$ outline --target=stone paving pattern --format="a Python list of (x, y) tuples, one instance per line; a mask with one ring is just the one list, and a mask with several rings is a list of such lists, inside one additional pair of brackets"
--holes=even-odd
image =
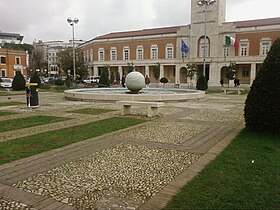
[[(173, 195), (202, 169), (207, 164), (216, 157), (243, 127), (243, 111), (245, 95), (235, 95), (211, 94), (199, 100), (191, 100), (184, 102), (167, 103), (165, 107), (159, 109), (160, 117), (154, 118), (146, 123), (67, 146), (0, 166), (0, 209), (114, 209), (118, 210), (149, 209), (160, 209), (166, 205)], [(0, 134), (0, 141), (11, 141), (17, 138), (108, 118), (120, 115), (115, 105), (110, 103), (67, 101), (63, 98), (63, 94), (53, 93), (39, 93), (40, 109), (28, 109), (24, 106), (18, 106), (0, 107), (0, 111), (4, 110), (17, 112), (19, 114), (0, 117), (0, 121), (8, 119), (15, 119), (25, 116), (42, 114), (56, 116), (68, 117), (72, 120), (1, 133)], [(114, 109), (117, 110), (99, 115), (88, 115), (69, 113), (68, 111), (89, 107), (96, 108)], [(4, 96), (0, 97), (0, 101), (25, 101), (24, 96), (19, 95), (8, 98)], [(141, 113), (141, 108), (132, 109), (132, 114)], [(145, 117), (144, 110), (141, 117)]]

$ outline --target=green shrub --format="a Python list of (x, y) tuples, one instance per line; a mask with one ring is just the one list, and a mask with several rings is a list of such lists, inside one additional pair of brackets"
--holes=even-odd
[(41, 80), (37, 71), (35, 71), (35, 72), (32, 76), (30, 80), (30, 83), (37, 83), (39, 88), (41, 85)]
[(168, 79), (164, 77), (163, 76), (160, 80), (160, 82), (166, 84), (164, 83), (168, 83)]
[(208, 89), (208, 85), (204, 75), (202, 75), (198, 78), (196, 86), (197, 91), (198, 90), (203, 90), (203, 91)]
[(103, 67), (103, 69), (102, 69), (99, 82), (98, 87), (108, 87), (110, 86), (109, 81), (109, 72), (107, 67)]
[(159, 62), (153, 66), (153, 75), (156, 80), (158, 80), (160, 76), (160, 63)]
[(65, 80), (65, 85), (69, 88), (72, 84), (72, 80), (70, 76), (71, 75), (67, 75), (66, 79)]
[(20, 71), (16, 71), (16, 74), (14, 78), (13, 77), (12, 88), (14, 90), (24, 90), (25, 88), (26, 81), (25, 80), (21, 72)]
[(58, 86), (63, 86), (64, 85), (64, 81), (62, 79), (58, 79), (54, 81), (55, 85)]
[(245, 118), (246, 128), (255, 131), (268, 131), (273, 132), (280, 133), (280, 106), (279, 108), (280, 100), (280, 37), (274, 43), (271, 48), (267, 55), (252, 85), (249, 93), (245, 102), (244, 116)]

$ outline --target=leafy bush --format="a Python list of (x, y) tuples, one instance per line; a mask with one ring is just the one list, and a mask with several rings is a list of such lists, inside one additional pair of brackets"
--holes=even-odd
[(25, 88), (26, 81), (25, 80), (21, 72), (20, 71), (16, 71), (16, 74), (14, 78), (13, 77), (12, 88), (14, 90), (24, 90)]
[(233, 80), (235, 78), (236, 64), (231, 62), (229, 65), (228, 67), (227, 65), (225, 77), (229, 80)]
[(133, 72), (135, 69), (133, 61), (132, 63), (128, 63), (128, 73)]
[(153, 75), (156, 80), (158, 80), (160, 76), (160, 63), (158, 63), (154, 65), (153, 68)]
[(164, 83), (168, 83), (168, 79), (164, 77), (163, 76), (160, 80), (160, 82), (166, 84)]
[(244, 113), (246, 128), (255, 131), (268, 131), (273, 132), (280, 133), (280, 110), (279, 106), (280, 102), (280, 44), (280, 37), (274, 43), (271, 48), (266, 57), (252, 85), (249, 93), (246, 100), (245, 105)]
[(71, 75), (67, 75), (65, 82), (65, 85), (69, 88), (72, 84), (72, 80), (70, 76)]
[(37, 83), (39, 88), (41, 84), (41, 80), (37, 71), (35, 71), (35, 72), (32, 76), (30, 80), (30, 83)]
[(64, 81), (62, 79), (58, 79), (54, 81), (55, 85), (59, 86), (63, 86), (64, 85)]
[(196, 86), (197, 91), (198, 90), (203, 90), (203, 91), (208, 89), (208, 85), (204, 75), (202, 75), (198, 78)]
[(193, 78), (197, 73), (197, 66), (198, 65), (194, 64), (189, 63), (189, 65), (188, 63), (186, 67), (187, 71), (186, 74), (187, 78), (190, 78), (190, 80), (193, 80)]
[(102, 69), (99, 82), (98, 87), (108, 87), (110, 86), (109, 81), (109, 72), (107, 67), (103, 67), (103, 69)]

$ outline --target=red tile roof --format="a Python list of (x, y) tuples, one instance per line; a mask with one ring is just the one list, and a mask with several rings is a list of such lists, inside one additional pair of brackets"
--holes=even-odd
[(157, 28), (147, 29), (131, 31), (119, 32), (115, 32), (99, 36), (95, 38), (94, 39), (94, 40), (107, 39), (117, 38), (132, 37), (144, 36), (153, 35), (159, 35), (164, 34), (177, 33), (177, 32), (180, 28), (180, 26), (171, 26), (173, 27), (169, 27)]
[(238, 28), (252, 27), (261, 26), (278, 25), (280, 25), (280, 17), (275, 17), (277, 18), (258, 19), (254, 20), (238, 21), (232, 23), (237, 27), (235, 28)]

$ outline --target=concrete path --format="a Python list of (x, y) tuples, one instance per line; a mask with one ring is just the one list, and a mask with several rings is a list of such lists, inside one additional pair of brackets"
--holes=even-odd
[[(211, 94), (202, 99), (176, 103), (170, 103), (160, 110), (160, 117), (146, 123), (116, 132), (77, 143), (0, 166), (0, 209), (89, 209), (145, 209), (150, 210), (163, 208), (178, 191), (222, 151), (240, 131), (243, 127), (243, 109), (245, 96), (215, 94)], [(62, 128), (85, 123), (119, 115), (119, 111), (112, 112), (97, 116), (87, 116), (76, 114), (70, 114), (66, 111), (89, 107), (116, 109), (115, 104), (76, 102), (65, 101), (62, 94), (54, 94), (42, 93), (40, 101), (40, 108), (35, 110), (28, 110), (23, 106), (16, 106), (0, 108), (0, 110), (15, 111), (19, 113), (16, 118), (23, 116), (43, 114), (47, 115), (66, 116), (73, 118), (71, 123), (58, 123), (25, 129), (23, 133), (33, 134)], [(18, 131), (10, 131), (0, 135), (0, 141), (9, 141), (26, 135)], [(24, 96), (13, 96), (11, 100), (6, 97), (0, 97), (0, 101), (24, 101)], [(73, 176), (69, 182), (56, 177), (66, 177)], [(74, 174), (73, 168), (82, 173), (82, 177), (75, 178), (80, 175)], [(0, 121), (11, 118), (10, 116), (1, 116)]]

